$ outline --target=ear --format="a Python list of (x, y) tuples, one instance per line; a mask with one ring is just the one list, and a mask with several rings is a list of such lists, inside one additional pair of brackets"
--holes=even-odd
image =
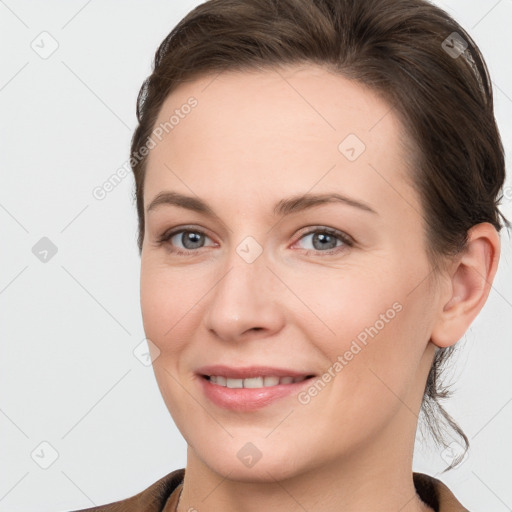
[(439, 310), (430, 339), (434, 345), (444, 348), (453, 345), (463, 337), (472, 322), (485, 304), (488, 296), (497, 270), (500, 252), (500, 241), (498, 232), (492, 224), (486, 222), (475, 225), (468, 232), (468, 244), (466, 250), (455, 258), (447, 274), (443, 279), (447, 280), (444, 294), (440, 295)]

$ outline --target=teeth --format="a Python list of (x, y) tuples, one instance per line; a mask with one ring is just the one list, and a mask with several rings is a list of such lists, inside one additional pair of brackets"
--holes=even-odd
[(303, 381), (306, 377), (300, 377), (294, 378), (290, 376), (283, 377), (271, 376), (262, 376), (243, 379), (233, 378), (227, 378), (223, 376), (210, 376), (210, 382), (222, 386), (230, 388), (258, 388), (275, 386), (281, 384), (289, 384)]
[(243, 383), (243, 387), (246, 388), (259, 388), (264, 387), (264, 378), (260, 377), (257, 377), (253, 378), (248, 378), (244, 379)]
[[(266, 387), (274, 386), (279, 384), (280, 383), (280, 379), (279, 377), (269, 376), (265, 376), (263, 380), (263, 386)], [(245, 388), (245, 384), (244, 382), (244, 386)]]
[(226, 386), (229, 388), (243, 388), (243, 379), (227, 378), (227, 381)]

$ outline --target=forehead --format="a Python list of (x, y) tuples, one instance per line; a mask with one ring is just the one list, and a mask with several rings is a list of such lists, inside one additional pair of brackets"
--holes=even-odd
[[(178, 190), (224, 201), (233, 193), (259, 193), (276, 197), (313, 191), (320, 193), (335, 189), (370, 199), (383, 206), (403, 195), (414, 195), (407, 182), (409, 162), (402, 125), (388, 103), (363, 85), (314, 65), (245, 72), (226, 72), (216, 75), (206, 75), (179, 86), (164, 102), (155, 125), (162, 128), (160, 138), (149, 154), (145, 187), (145, 205), (158, 192), (166, 188)], [(399, 207), (407, 211), (418, 198), (410, 197)]]

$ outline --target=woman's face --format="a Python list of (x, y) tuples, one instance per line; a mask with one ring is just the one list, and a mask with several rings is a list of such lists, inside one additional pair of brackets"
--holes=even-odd
[[(216, 472), (243, 480), (283, 478), (329, 464), (389, 458), (411, 450), (419, 408), (434, 349), (429, 340), (439, 301), (427, 258), (419, 197), (406, 178), (410, 170), (397, 117), (387, 103), (362, 86), (313, 65), (278, 71), (234, 72), (208, 76), (181, 85), (165, 101), (155, 126), (144, 186), (145, 226), (141, 273), (141, 300), (144, 328), (153, 353), (155, 375), (167, 407), (189, 446), (189, 459)], [(295, 384), (271, 377), (316, 376)], [(164, 192), (168, 200), (151, 205)], [(218, 384), (203, 376), (220, 375)], [(215, 364), (230, 368), (204, 368)], [(232, 389), (224, 385), (254, 387)]]

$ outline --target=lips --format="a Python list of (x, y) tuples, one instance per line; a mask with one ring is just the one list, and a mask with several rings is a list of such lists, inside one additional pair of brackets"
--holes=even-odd
[(276, 401), (293, 395), (309, 384), (309, 377), (315, 377), (312, 373), (282, 368), (264, 366), (240, 367), (236, 368), (222, 365), (200, 367), (197, 372), (201, 389), (207, 398), (219, 407), (239, 412), (255, 411), (271, 404)]

